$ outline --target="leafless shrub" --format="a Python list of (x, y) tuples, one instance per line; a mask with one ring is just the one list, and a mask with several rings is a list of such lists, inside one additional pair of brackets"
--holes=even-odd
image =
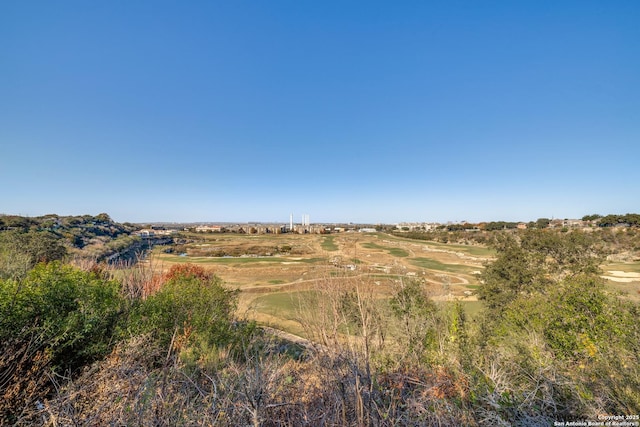
[(160, 279), (161, 267), (154, 265), (152, 259), (144, 260), (138, 258), (134, 262), (121, 263), (113, 267), (119, 272), (119, 279), (122, 284), (123, 293), (129, 300), (143, 299), (155, 292), (159, 289), (161, 280)]
[(52, 388), (52, 384), (47, 374), (50, 363), (50, 355), (42, 349), (42, 344), (39, 336), (33, 334), (26, 339), (10, 339), (0, 344), (0, 425), (30, 425), (37, 420), (37, 413), (42, 402)]

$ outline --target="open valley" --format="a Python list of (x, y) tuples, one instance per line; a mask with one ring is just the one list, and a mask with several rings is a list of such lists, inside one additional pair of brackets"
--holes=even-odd
[[(154, 269), (166, 271), (175, 264), (194, 263), (210, 269), (223, 280), (227, 287), (240, 289), (239, 309), (247, 318), (293, 333), (304, 334), (299, 318), (299, 296), (321, 287), (328, 281), (350, 278), (373, 284), (378, 298), (388, 298), (400, 285), (401, 281), (418, 280), (434, 301), (460, 300), (471, 314), (477, 312), (481, 305), (475, 293), (480, 285), (478, 276), (486, 264), (494, 258), (494, 250), (478, 245), (445, 244), (433, 241), (420, 241), (379, 233), (354, 233), (331, 234), (277, 234), (189, 233), (184, 236), (185, 244), (178, 245), (179, 253), (167, 253), (167, 247), (156, 247), (150, 260)], [(607, 263), (601, 267), (609, 287), (632, 300), (640, 300), (640, 264), (636, 262)]]
[(243, 234), (191, 233), (186, 236), (187, 244), (179, 245), (180, 253), (166, 253), (166, 247), (157, 247), (150, 261), (154, 268), (165, 270), (178, 263), (196, 263), (213, 270), (229, 287), (240, 289), (240, 309), (250, 318), (291, 331), (300, 332), (300, 325), (292, 324), (291, 306), (295, 304), (294, 297), (303, 291), (312, 291), (324, 282), (349, 277), (374, 284), (380, 298), (389, 297), (399, 285), (400, 281), (419, 280), (434, 300), (460, 299), (474, 306), (478, 304), (474, 291), (479, 285), (477, 276), (485, 263), (492, 259), (493, 251), (480, 246), (458, 245), (416, 241), (379, 233), (360, 233), (354, 232), (328, 235), (312, 234), (249, 235)]

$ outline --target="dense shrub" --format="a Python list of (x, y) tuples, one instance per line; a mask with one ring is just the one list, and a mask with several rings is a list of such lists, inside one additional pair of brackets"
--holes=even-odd
[(9, 231), (0, 232), (0, 279), (20, 279), (24, 278), (28, 271), (40, 262), (47, 262), (63, 259), (67, 253), (66, 249), (55, 234), (45, 231), (36, 231), (22, 232), (13, 230)]
[[(622, 301), (606, 292), (601, 279), (591, 276), (581, 276), (562, 281), (547, 293), (519, 299), (507, 308), (504, 320), (494, 332), (493, 343), (502, 348), (515, 348), (521, 356), (520, 369), (524, 371), (533, 367), (541, 369), (539, 353), (544, 349), (552, 359), (555, 372), (570, 386), (562, 404), (575, 410), (603, 411), (613, 413), (637, 413), (640, 409), (640, 357), (637, 351), (637, 344), (640, 340), (640, 327), (637, 307)], [(532, 334), (539, 337), (537, 349), (523, 344), (513, 347), (509, 342), (527, 342)]]
[(120, 283), (103, 279), (98, 274), (81, 271), (73, 267), (56, 262), (46, 264), (39, 264), (21, 281), (5, 280), (0, 282), (0, 339), (21, 338), (32, 338), (36, 335), (51, 354), (54, 364), (64, 368), (72, 368), (102, 355), (108, 350), (110, 338), (120, 311), (121, 298), (119, 292)]
[(477, 363), (479, 372), (476, 392), (490, 411), (493, 421), (548, 423), (555, 419), (593, 418), (597, 413), (637, 413), (640, 409), (640, 358), (637, 351), (640, 334), (637, 305), (624, 301), (606, 290), (603, 280), (598, 275), (603, 252), (594, 236), (578, 232), (564, 234), (535, 230), (496, 240), (498, 255), (495, 261), (487, 266), (482, 276), (483, 284), (479, 292), (487, 307), (481, 331), (476, 340), (483, 351)]
[(15, 412), (45, 396), (51, 385), (51, 380), (60, 375), (75, 371), (83, 365), (108, 353), (112, 345), (113, 332), (121, 309), (121, 300), (118, 283), (106, 280), (94, 273), (85, 272), (57, 262), (39, 264), (22, 280), (0, 280), (0, 390), (0, 420), (7, 421), (16, 416)]
[(253, 325), (237, 322), (234, 316), (236, 307), (238, 291), (226, 289), (219, 278), (201, 267), (187, 264), (173, 266), (163, 277), (158, 291), (147, 297), (139, 306), (133, 316), (130, 329), (136, 334), (145, 333), (154, 337), (159, 345), (176, 350), (186, 350), (192, 359), (207, 358), (207, 353), (216, 352), (216, 349), (240, 343), (244, 335), (249, 334)]

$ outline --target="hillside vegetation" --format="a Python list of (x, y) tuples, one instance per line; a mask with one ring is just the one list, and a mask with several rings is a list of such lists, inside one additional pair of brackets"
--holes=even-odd
[(114, 221), (105, 213), (94, 216), (90, 215), (76, 216), (60, 216), (53, 214), (37, 217), (28, 217), (0, 215), (0, 277), (21, 277), (38, 262), (45, 262), (67, 258), (82, 258), (100, 261), (140, 243), (140, 239), (131, 233), (139, 228), (132, 224), (121, 224)]
[[(640, 310), (635, 301), (611, 291), (600, 270), (607, 257), (624, 252), (633, 262), (638, 263), (638, 230), (592, 232), (548, 230), (497, 231), (485, 236), (491, 243), (493, 258), (480, 273), (477, 295), (484, 307), (471, 318), (458, 300), (432, 300), (423, 277), (399, 276), (384, 298), (373, 279), (350, 269), (316, 282), (288, 302), (288, 313), (295, 313), (307, 340), (267, 328), (240, 316), (237, 308), (241, 290), (233, 289), (211, 271), (197, 264), (173, 264), (163, 271), (154, 271), (145, 263), (120, 272), (99, 263), (69, 264), (72, 247), (62, 231), (33, 224), (8, 226), (5, 218), (0, 236), (0, 356), (0, 425), (173, 425), (272, 426), (503, 425), (546, 426), (558, 421), (598, 420), (599, 414), (628, 415), (640, 414)], [(367, 245), (400, 261), (409, 255), (386, 244)], [(111, 227), (111, 221), (96, 223), (92, 227)], [(114, 240), (128, 234), (124, 231), (111, 236)]]

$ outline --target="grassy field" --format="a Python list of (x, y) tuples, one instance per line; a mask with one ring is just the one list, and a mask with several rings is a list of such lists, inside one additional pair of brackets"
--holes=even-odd
[(390, 247), (382, 246), (372, 242), (366, 242), (362, 244), (362, 247), (369, 249), (377, 249), (385, 251), (390, 255), (397, 257), (409, 257), (409, 251), (400, 248), (394, 247)]
[(335, 237), (333, 236), (325, 236), (322, 238), (321, 245), (322, 249), (326, 251), (338, 251), (339, 249), (335, 242)]
[(495, 256), (495, 251), (489, 248), (480, 246), (466, 245), (448, 244), (436, 242), (428, 242), (428, 245), (434, 248), (455, 251), (468, 254), (472, 256), (481, 257), (491, 257)]
[[(453, 297), (462, 300), (468, 314), (473, 315), (480, 310), (481, 304), (469, 291), (476, 291), (480, 285), (476, 273), (483, 270), (484, 263), (490, 261), (495, 254), (491, 249), (475, 246), (457, 245), (415, 240), (378, 233), (347, 233), (328, 235), (267, 235), (201, 234), (194, 233), (187, 235), (189, 243), (181, 246), (181, 251), (196, 253), (212, 248), (221, 252), (238, 254), (231, 257), (209, 256), (186, 256), (164, 253), (162, 248), (156, 248), (152, 262), (161, 269), (167, 269), (175, 263), (195, 263), (211, 268), (229, 287), (241, 289), (240, 306), (254, 319), (296, 334), (301, 334), (303, 329), (294, 309), (300, 295), (311, 291), (324, 280), (339, 280), (346, 275), (376, 284), (381, 298), (387, 298), (394, 285), (402, 280), (415, 279), (422, 280), (428, 293), (441, 302)], [(629, 280), (623, 281), (607, 280), (609, 288), (627, 295), (633, 300), (640, 301), (640, 278)], [(605, 273), (617, 270), (619, 275), (640, 273), (640, 262), (628, 263), (609, 263), (602, 266)]]
[(278, 257), (185, 257), (165, 254), (157, 255), (157, 259), (164, 262), (177, 263), (185, 262), (201, 264), (219, 264), (236, 265), (240, 264), (265, 263), (279, 263), (283, 260)]
[[(323, 280), (338, 280), (346, 275), (374, 283), (382, 298), (387, 298), (390, 289), (404, 277), (420, 278), (431, 295), (440, 295), (444, 290), (443, 283), (448, 283), (446, 291), (474, 306), (474, 298), (464, 293), (477, 283), (471, 272), (481, 269), (483, 260), (478, 261), (477, 256), (492, 253), (481, 248), (458, 245), (435, 244), (394, 237), (379, 233), (348, 233), (328, 235), (273, 235), (205, 234), (191, 233), (185, 236), (188, 243), (182, 244), (176, 253), (164, 253), (165, 248), (156, 248), (152, 262), (164, 271), (176, 263), (196, 263), (211, 269), (230, 287), (241, 289), (240, 307), (249, 317), (292, 333), (301, 334), (303, 329), (297, 318), (295, 307), (300, 295), (310, 292)], [(193, 256), (202, 253), (232, 253), (236, 256)]]
[(482, 246), (453, 244), (405, 238), (396, 236), (387, 235), (383, 235), (385, 240), (391, 240), (406, 243), (412, 243), (416, 245), (424, 245), (434, 249), (447, 251), (458, 252), (471, 256), (483, 258), (490, 258), (495, 256), (495, 251), (490, 248)]
[[(264, 295), (259, 296), (253, 300), (252, 308), (256, 313), (256, 318), (262, 319), (263, 322), (278, 327), (282, 327), (284, 321), (288, 326), (289, 331), (298, 335), (305, 336), (304, 329), (301, 325), (294, 325), (298, 323), (300, 310), (311, 298), (313, 291), (294, 291), (290, 292), (281, 292)], [(483, 303), (479, 301), (463, 301), (462, 304), (466, 314), (471, 318), (477, 317), (480, 313), (483, 307)], [(381, 303), (388, 300), (385, 298), (380, 300)]]
[(256, 311), (272, 316), (290, 320), (297, 320), (297, 314), (300, 304), (300, 299), (304, 293), (308, 293), (312, 291), (295, 291), (293, 292), (279, 292), (260, 296), (254, 299), (253, 304)]
[(435, 259), (420, 257), (410, 259), (411, 264), (426, 269), (435, 270), (443, 272), (447, 272), (463, 274), (472, 274), (474, 271), (478, 271), (476, 267), (460, 264), (446, 264)]

